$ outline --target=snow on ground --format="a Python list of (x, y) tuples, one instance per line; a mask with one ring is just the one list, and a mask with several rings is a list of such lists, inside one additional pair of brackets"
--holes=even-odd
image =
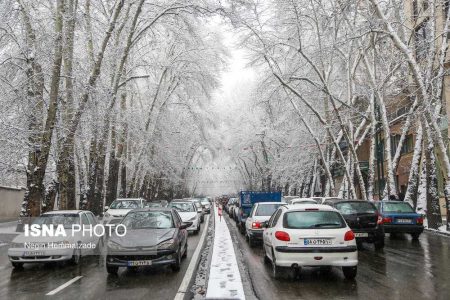
[(214, 241), (208, 285), (206, 297), (208, 299), (245, 299), (242, 282), (230, 233), (225, 221), (224, 218), (220, 221), (217, 213), (217, 209), (214, 209), (215, 219)]

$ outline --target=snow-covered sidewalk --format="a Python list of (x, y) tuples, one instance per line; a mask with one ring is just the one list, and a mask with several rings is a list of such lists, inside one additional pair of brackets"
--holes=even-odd
[(220, 222), (217, 210), (215, 207), (214, 211), (215, 217), (214, 240), (213, 250), (211, 262), (211, 267), (209, 273), (209, 278), (206, 299), (245, 299), (243, 286), (230, 233), (223, 216)]

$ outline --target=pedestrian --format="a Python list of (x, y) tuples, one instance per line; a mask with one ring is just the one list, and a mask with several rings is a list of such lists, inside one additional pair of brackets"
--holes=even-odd
[(220, 222), (221, 222), (222, 214), (222, 205), (220, 204), (218, 209), (218, 213)]

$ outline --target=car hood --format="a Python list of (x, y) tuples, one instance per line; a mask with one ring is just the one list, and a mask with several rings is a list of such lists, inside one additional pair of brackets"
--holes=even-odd
[(79, 240), (78, 236), (78, 232), (74, 234), (74, 237), (72, 237), (72, 232), (69, 228), (68, 230), (67, 228), (66, 233), (67, 236), (60, 236), (62, 235), (49, 237), (50, 236), (39, 236), (35, 237), (31, 236), (25, 236), (24, 232), (15, 237), (12, 241), (14, 243), (42, 243), (59, 242), (63, 241), (76, 242), (76, 240)]
[(141, 229), (127, 230), (126, 235), (121, 237), (116, 235), (111, 235), (110, 241), (117, 243), (124, 247), (146, 246), (147, 247), (155, 246), (162, 242), (172, 238), (175, 234), (176, 228), (170, 228), (168, 229)]
[(105, 212), (108, 213), (113, 216), (124, 216), (133, 209), (109, 209)]
[(194, 218), (197, 214), (197, 212), (178, 212), (183, 222), (187, 222), (188, 221), (192, 218)]

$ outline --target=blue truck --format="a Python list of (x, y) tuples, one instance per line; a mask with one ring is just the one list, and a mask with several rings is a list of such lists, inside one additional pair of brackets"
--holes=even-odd
[(240, 191), (237, 206), (237, 212), (235, 215), (235, 220), (241, 233), (245, 233), (245, 224), (246, 220), (250, 213), (254, 204), (260, 202), (281, 202), (282, 195), (281, 192), (271, 192), (249, 191)]

